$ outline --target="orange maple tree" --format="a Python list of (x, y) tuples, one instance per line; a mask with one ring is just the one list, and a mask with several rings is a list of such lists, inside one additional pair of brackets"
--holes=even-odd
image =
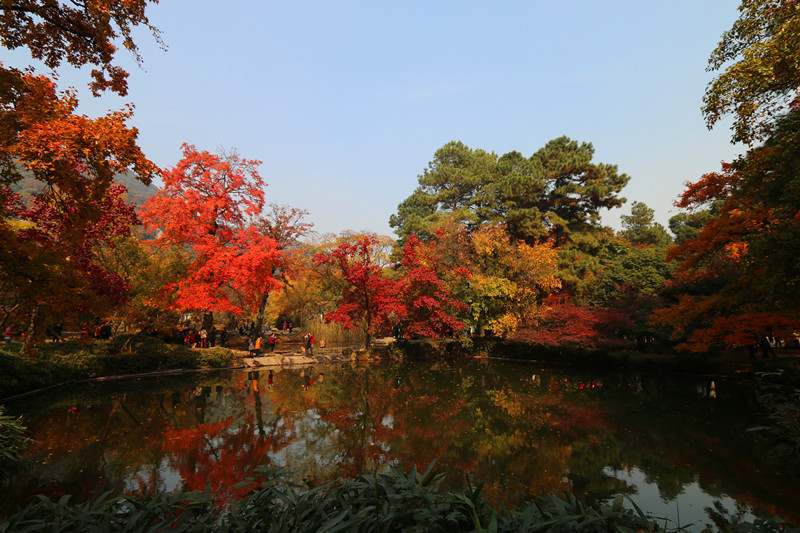
[(157, 0), (127, 0), (123, 2), (111, 0), (72, 0), (64, 2), (56, 0), (4, 0), (0, 5), (0, 44), (9, 49), (26, 47), (35, 59), (42, 60), (48, 68), (55, 68), (65, 62), (75, 66), (93, 65), (91, 89), (95, 94), (110, 89), (124, 96), (127, 92), (127, 71), (113, 64), (118, 47), (114, 40), (121, 37), (123, 47), (132, 53), (139, 62), (137, 48), (131, 33), (137, 26), (147, 26), (160, 44), (160, 31), (150, 24), (145, 12), (148, 3), (157, 3)]
[(670, 251), (670, 258), (680, 261), (680, 273), (666, 288), (673, 297), (673, 304), (655, 312), (653, 319), (654, 324), (673, 327), (673, 339), (681, 341), (679, 348), (702, 352), (715, 344), (729, 347), (739, 344), (750, 344), (764, 335), (789, 336), (800, 328), (800, 261), (796, 244), (800, 234), (800, 192), (797, 169), (800, 164), (800, 115), (795, 111), (780, 121), (772, 135), (763, 145), (753, 149), (733, 163), (724, 163), (720, 172), (706, 174), (695, 183), (690, 183), (675, 205), (687, 209), (698, 209), (715, 202), (721, 206), (716, 215), (710, 217), (696, 238), (684, 242)]
[[(0, 280), (16, 297), (18, 304), (16, 318), (28, 325), (24, 352), (31, 354), (36, 339), (42, 335), (48, 322), (68, 312), (99, 313), (106, 306), (122, 300), (125, 290), (124, 282), (98, 262), (97, 247), (111, 246), (114, 237), (128, 234), (136, 220), (135, 211), (124, 202), (124, 188), (114, 184), (114, 175), (130, 171), (147, 184), (158, 169), (136, 146), (137, 130), (125, 124), (132, 114), (129, 108), (95, 119), (75, 114), (78, 101), (72, 92), (58, 93), (54, 82), (46, 77), (0, 66), (0, 234), (4, 244), (0, 249)], [(25, 204), (20, 196), (12, 192), (11, 185), (29, 175), (42, 183), (43, 189)]]
[[(114, 237), (127, 234), (136, 214), (123, 201), (124, 189), (113, 185), (114, 174), (130, 171), (146, 184), (157, 170), (136, 145), (137, 131), (125, 125), (132, 115), (132, 106), (96, 119), (74, 113), (78, 104), (74, 91), (58, 92), (53, 79), (0, 64), (0, 239), (0, 284), (11, 299), (2, 321), (15, 320), (27, 331), (23, 350), (28, 356), (49, 321), (71, 312), (96, 314), (124, 297), (125, 284), (98, 261), (97, 249), (111, 245)], [(7, 49), (24, 48), (51, 69), (65, 63), (78, 67), (93, 65), (91, 89), (95, 94), (109, 89), (125, 95), (127, 73), (114, 63), (118, 40), (138, 58), (131, 31), (142, 24), (150, 28), (158, 41), (158, 31), (150, 25), (144, 12), (148, 2), (144, 0), (118, 2), (111, 0), (27, 0), (0, 2), (0, 44)], [(10, 187), (29, 175), (43, 183), (43, 191), (34, 193), (26, 206)]]

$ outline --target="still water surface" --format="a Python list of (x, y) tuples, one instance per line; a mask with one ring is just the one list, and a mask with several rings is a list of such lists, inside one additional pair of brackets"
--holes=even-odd
[(483, 492), (492, 502), (516, 503), (531, 495), (570, 492), (590, 502), (624, 492), (651, 515), (670, 518), (674, 524), (711, 524), (708, 507), (748, 516), (776, 514), (800, 522), (798, 482), (767, 461), (752, 432), (745, 431), (764, 422), (749, 386), (728, 381), (662, 375), (606, 374), (496, 362), (461, 362), (449, 364), (402, 363), (371, 365), (329, 365), (303, 369), (232, 371), (85, 384), (8, 403), (8, 411), (23, 415), (35, 441), (28, 456), (35, 466), (30, 477), (15, 483), (5, 505), (25, 504), (35, 492), (87, 496), (99, 489), (115, 489), (143, 495), (172, 490), (209, 490), (222, 500), (238, 496), (237, 481), (252, 475), (256, 464), (287, 467), (300, 479), (322, 482), (368, 470), (425, 468), (434, 460), (439, 470), (447, 472), (446, 489), (461, 489), (467, 476), (473, 485), (484, 482)]

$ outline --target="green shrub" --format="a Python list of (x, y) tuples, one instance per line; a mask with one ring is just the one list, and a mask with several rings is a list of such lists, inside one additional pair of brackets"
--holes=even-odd
[[(86, 503), (72, 504), (68, 496), (55, 501), (42, 496), (18, 513), (0, 520), (0, 531), (152, 531), (193, 532), (262, 531), (266, 532), (347, 531), (414, 531), (437, 532), (464, 531), (521, 532), (534, 531), (563, 532), (662, 532), (679, 530), (645, 515), (631, 502), (632, 509), (626, 507), (622, 496), (596, 506), (585, 506), (573, 496), (549, 496), (537, 498), (517, 508), (496, 510), (480, 495), (480, 487), (457, 493), (442, 493), (439, 489), (443, 477), (430, 467), (423, 474), (414, 469), (407, 475), (395, 469), (385, 474), (366, 474), (319, 486), (290, 484), (288, 472), (261, 467), (257, 470), (261, 480), (247, 479), (239, 485), (254, 487), (247, 497), (227, 505), (218, 505), (210, 499), (209, 493), (159, 494), (151, 498), (121, 497), (106, 493)], [(717, 524), (720, 531), (798, 532), (775, 519)]]
[(215, 347), (201, 349), (197, 355), (197, 360), (199, 364), (200, 368), (226, 368), (234, 365), (236, 357), (231, 349), (226, 348)]
[(45, 343), (38, 347), (36, 360), (26, 359), (19, 355), (20, 343), (0, 344), (0, 391), (6, 397), (71, 381), (99, 377), (145, 373), (167, 370), (209, 368), (225, 368), (233, 365), (235, 357), (231, 350), (224, 348), (213, 348), (194, 350), (182, 345), (169, 344), (160, 339), (143, 335), (122, 335), (109, 340), (88, 339), (54, 343)]

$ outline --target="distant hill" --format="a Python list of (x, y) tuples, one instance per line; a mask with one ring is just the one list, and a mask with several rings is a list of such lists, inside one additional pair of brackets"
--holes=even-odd
[(133, 174), (127, 173), (118, 175), (114, 180), (125, 186), (128, 192), (127, 195), (128, 203), (135, 205), (138, 208), (148, 199), (158, 191), (157, 187), (153, 185), (146, 185), (136, 179)]
[[(133, 174), (129, 173), (119, 174), (115, 179), (116, 182), (123, 185), (127, 188), (127, 203), (134, 205), (137, 209), (151, 196), (156, 193), (158, 189), (153, 185), (145, 185), (136, 179)], [(12, 185), (11, 190), (22, 195), (25, 202), (27, 202), (35, 195), (41, 192), (45, 185), (28, 174), (19, 182)]]

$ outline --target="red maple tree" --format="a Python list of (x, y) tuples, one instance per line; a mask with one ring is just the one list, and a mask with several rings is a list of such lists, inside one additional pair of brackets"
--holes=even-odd
[(264, 206), (263, 181), (257, 170), (260, 161), (241, 158), (236, 154), (218, 155), (198, 150), (193, 145), (183, 144), (183, 157), (176, 166), (163, 174), (164, 186), (141, 207), (140, 216), (148, 230), (157, 233), (156, 244), (183, 247), (191, 252), (190, 264), (184, 277), (164, 288), (171, 308), (207, 311), (229, 311), (240, 315), (243, 306), (233, 302), (233, 292), (238, 293), (249, 308), (255, 308), (265, 287), (279, 287), (270, 265), (284, 255), (277, 242), (251, 223)]
[[(270, 204), (266, 213), (257, 219), (256, 225), (262, 234), (273, 239), (276, 243), (279, 250), (284, 252), (269, 264), (270, 274), (284, 284), (294, 277), (300, 250), (298, 246), (300, 238), (311, 230), (313, 223), (307, 222), (303, 219), (308, 215), (308, 211), (301, 209), (284, 205)], [(260, 298), (257, 304), (256, 331), (261, 331), (270, 294), (274, 289), (274, 285), (268, 285), (262, 289)]]
[(401, 262), (401, 280), (402, 285), (401, 300), (404, 306), (403, 314), (399, 322), (405, 333), (428, 337), (439, 337), (463, 330), (467, 326), (457, 317), (458, 313), (466, 311), (468, 306), (451, 295), (444, 279), (446, 273), (440, 272), (441, 258), (437, 240), (423, 243), (412, 233), (403, 248), (403, 258)]
[(396, 322), (398, 317), (404, 316), (405, 310), (400, 300), (402, 286), (400, 282), (386, 278), (381, 268), (376, 262), (372, 252), (379, 239), (371, 236), (366, 236), (355, 242), (342, 244), (329, 252), (316, 254), (312, 260), (319, 266), (332, 268), (335, 274), (342, 282), (341, 295), (337, 302), (337, 309), (325, 314), (325, 320), (337, 322), (347, 329), (353, 329), (363, 324), (367, 347), (370, 343), (372, 334), (378, 332), (388, 332)]
[(585, 307), (576, 305), (570, 302), (563, 296), (552, 296), (545, 299), (544, 303), (548, 310), (540, 326), (535, 328), (527, 328), (519, 331), (511, 338), (549, 346), (590, 348), (617, 348), (630, 347), (631, 342), (622, 338), (619, 332), (629, 330), (631, 326), (631, 317), (626, 313), (619, 309)]
[[(63, 320), (69, 313), (99, 314), (121, 299), (127, 287), (96, 258), (98, 249), (112, 245), (113, 237), (126, 234), (136, 219), (133, 211), (122, 202), (123, 189), (113, 186), (113, 175), (129, 171), (146, 184), (157, 168), (146, 159), (136, 144), (137, 131), (125, 124), (132, 114), (132, 106), (96, 119), (74, 114), (78, 104), (73, 90), (58, 94), (54, 80), (33, 74), (31, 66), (23, 71), (0, 64), (0, 243), (0, 283), (9, 303), (2, 321), (15, 320), (27, 325), (23, 352), (32, 356), (35, 341), (42, 336), (48, 321)], [(7, 49), (24, 48), (52, 70), (65, 62), (75, 67), (93, 65), (91, 89), (96, 94), (109, 89), (124, 95), (127, 90), (127, 72), (115, 64), (119, 38), (138, 61), (137, 47), (131, 35), (137, 27), (148, 26), (158, 41), (158, 30), (149, 24), (145, 11), (149, 0), (115, 1), (36, 1), (5, 3), (0, 11), (0, 43)], [(44, 184), (44, 191), (34, 193), (27, 208), (9, 186), (30, 175)]]

